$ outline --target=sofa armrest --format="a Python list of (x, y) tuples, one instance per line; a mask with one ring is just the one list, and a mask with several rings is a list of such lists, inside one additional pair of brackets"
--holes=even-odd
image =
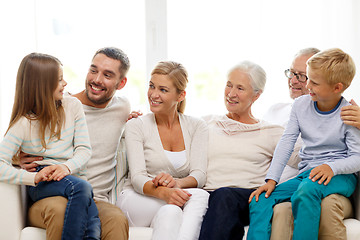
[(0, 225), (2, 230), (0, 232), (0, 239), (14, 240), (18, 240), (20, 235), (21, 230), (25, 227), (25, 213), (26, 209), (25, 206), (26, 202), (21, 200), (24, 199), (23, 195), (25, 191), (22, 191), (22, 188), (25, 188), (25, 186), (16, 185), (4, 183), (0, 182), (0, 190), (1, 194), (0, 203)]
[(360, 172), (358, 172), (357, 175), (357, 186), (353, 195), (354, 206), (354, 217), (358, 220), (360, 220), (360, 193), (359, 189), (360, 185)]

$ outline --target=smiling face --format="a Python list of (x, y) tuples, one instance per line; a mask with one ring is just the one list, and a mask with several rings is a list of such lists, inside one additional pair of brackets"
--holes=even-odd
[(156, 114), (166, 114), (166, 115), (174, 113), (176, 111), (178, 102), (184, 100), (185, 96), (185, 91), (178, 93), (177, 89), (174, 85), (171, 79), (166, 75), (157, 74), (153, 74), (149, 83), (148, 95), (148, 99), (151, 111)]
[(251, 116), (251, 107), (253, 103), (259, 96), (259, 94), (254, 92), (253, 88), (251, 85), (249, 77), (247, 74), (239, 70), (233, 70), (228, 76), (228, 80), (226, 85), (225, 90), (224, 98), (226, 107), (229, 113), (233, 113), (241, 116), (243, 115), (249, 117)]
[(310, 67), (307, 67), (308, 81), (306, 87), (308, 88), (311, 99), (317, 103), (318, 108), (322, 111), (328, 111), (334, 108), (341, 97), (341, 94), (343, 87), (341, 83), (333, 84), (329, 84), (320, 72), (315, 70)]
[(54, 92), (54, 99), (57, 100), (62, 100), (63, 98), (63, 93), (64, 89), (67, 84), (67, 83), (63, 78), (63, 69), (61, 66), (59, 69), (59, 80), (58, 85)]
[(87, 105), (98, 107), (105, 107), (114, 95), (116, 91), (124, 87), (126, 83), (126, 79), (125, 77), (121, 79), (120, 67), (121, 61), (113, 59), (108, 57), (104, 54), (101, 53), (96, 55), (93, 59), (86, 78), (86, 82), (85, 91), (87, 98)]
[[(302, 83), (297, 80), (296, 75), (292, 78), (288, 79), (288, 84), (290, 97), (293, 99), (303, 95), (308, 94), (308, 91), (306, 87), (306, 82)], [(295, 58), (291, 64), (290, 71), (291, 71), (295, 73), (300, 74), (306, 75), (306, 61), (312, 56), (310, 55), (300, 55), (296, 57)]]

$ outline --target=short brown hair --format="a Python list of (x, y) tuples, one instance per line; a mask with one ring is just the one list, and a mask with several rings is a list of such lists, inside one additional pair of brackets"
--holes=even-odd
[(323, 76), (327, 81), (330, 84), (342, 83), (344, 87), (344, 90), (349, 87), (355, 75), (356, 69), (355, 64), (353, 60), (350, 55), (337, 48), (333, 48), (326, 50), (322, 51), (314, 55), (307, 61), (307, 65), (312, 69), (316, 71), (320, 71)]

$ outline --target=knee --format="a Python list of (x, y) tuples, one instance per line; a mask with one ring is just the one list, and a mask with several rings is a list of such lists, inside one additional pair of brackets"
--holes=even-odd
[(211, 204), (234, 203), (233, 195), (232, 191), (234, 191), (230, 188), (224, 187), (222, 188), (220, 188), (211, 193), (209, 201), (209, 204)]
[(291, 202), (285, 202), (277, 204), (274, 207), (274, 217), (275, 215), (280, 216), (288, 216), (292, 214), (292, 209)]
[(87, 181), (83, 180), (74, 183), (73, 188), (73, 192), (77, 194), (80, 194), (86, 197), (91, 198), (93, 197), (92, 186)]
[(202, 189), (192, 189), (188, 191), (190, 192), (189, 193), (193, 196), (190, 196), (195, 199), (200, 200), (202, 202), (206, 202), (207, 204), (209, 197), (209, 193), (206, 191)]
[(44, 223), (46, 227), (50, 223), (55, 225), (62, 226), (64, 219), (65, 212), (67, 204), (67, 199), (63, 197), (58, 196), (54, 197), (53, 197), (45, 198), (34, 203), (29, 210), (29, 219), (30, 223), (35, 225), (36, 226), (37, 226), (40, 218), (43, 219), (39, 221)]
[(309, 181), (301, 185), (294, 193), (291, 198), (291, 202), (295, 203), (295, 202), (307, 199), (315, 199), (317, 195), (318, 196), (320, 197), (320, 194), (318, 194), (318, 189), (319, 191), (318, 185), (320, 185), (316, 182), (313, 182)]

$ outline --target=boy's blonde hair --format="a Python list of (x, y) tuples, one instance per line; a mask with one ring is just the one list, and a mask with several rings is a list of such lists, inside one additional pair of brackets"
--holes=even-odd
[(347, 89), (350, 86), (351, 82), (355, 75), (356, 69), (355, 64), (351, 56), (344, 52), (338, 48), (334, 48), (322, 51), (314, 55), (307, 61), (307, 65), (312, 69), (321, 73), (328, 83), (332, 85), (338, 83), (343, 83), (343, 90)]

